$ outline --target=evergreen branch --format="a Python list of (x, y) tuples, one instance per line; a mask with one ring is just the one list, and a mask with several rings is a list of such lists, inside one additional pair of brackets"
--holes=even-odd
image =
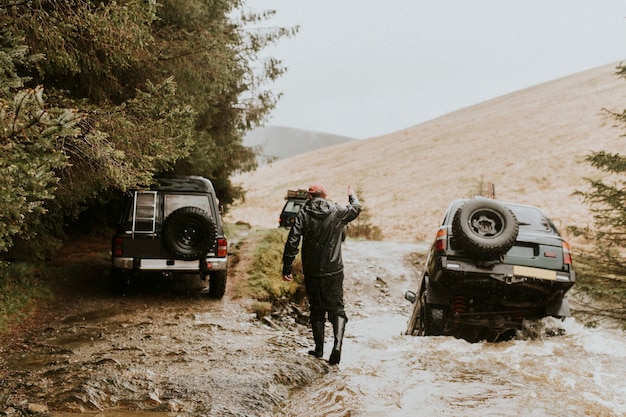
[(29, 2), (31, 0), (25, 0), (23, 1), (17, 2), (0, 5), (0, 9), (23, 5)]

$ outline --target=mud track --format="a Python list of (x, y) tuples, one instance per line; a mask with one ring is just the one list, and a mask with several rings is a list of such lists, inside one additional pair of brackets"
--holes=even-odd
[[(0, 350), (0, 415), (17, 416), (45, 413), (62, 417), (76, 413), (104, 413), (121, 412), (125, 415), (134, 415), (129, 411), (155, 412), (162, 415), (254, 416), (270, 416), (277, 405), (286, 400), (293, 388), (304, 386), (329, 370), (328, 364), (307, 355), (309, 330), (289, 317), (270, 326), (258, 320), (245, 306), (251, 300), (234, 300), (229, 293), (221, 300), (212, 300), (201, 293), (205, 283), (193, 275), (177, 281), (157, 275), (146, 275), (122, 296), (112, 294), (108, 291), (106, 242), (92, 242), (79, 247), (73, 257), (82, 270), (78, 277), (62, 283), (54, 306), (39, 312), (36, 318), (3, 338)], [(242, 268), (233, 268), (229, 281), (237, 280)], [(57, 259), (61, 264), (69, 259)]]

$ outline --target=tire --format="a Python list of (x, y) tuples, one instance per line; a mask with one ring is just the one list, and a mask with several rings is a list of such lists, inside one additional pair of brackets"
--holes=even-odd
[(416, 336), (439, 336), (444, 334), (446, 321), (445, 320), (445, 313), (439, 317), (435, 317), (431, 304), (427, 303), (427, 291), (422, 291), (419, 299), (415, 303), (412, 313), (407, 326), (406, 334)]
[(227, 279), (227, 271), (217, 271), (209, 273), (209, 284), (208, 297), (216, 299), (221, 299), (225, 294)]
[(117, 294), (123, 294), (127, 290), (130, 280), (132, 273), (123, 270), (119, 268), (111, 268), (110, 275), (110, 288), (112, 293)]
[(517, 237), (519, 229), (519, 223), (511, 210), (498, 202), (488, 199), (467, 201), (455, 213), (452, 224), (452, 232), (456, 242), (460, 245), (461, 249), (472, 255), (481, 259), (493, 259), (501, 257), (512, 247)]
[(440, 336), (444, 334), (445, 328), (445, 312), (442, 313), (441, 317), (435, 316), (432, 305), (427, 302), (427, 292), (423, 292), (420, 301), (421, 308), (420, 311), (420, 316), (418, 322), (418, 335), (423, 336)]
[(165, 220), (163, 227), (163, 244), (170, 253), (177, 258), (185, 260), (197, 260), (204, 256), (213, 249), (217, 238), (215, 221), (203, 210), (196, 207), (182, 207), (171, 213)]

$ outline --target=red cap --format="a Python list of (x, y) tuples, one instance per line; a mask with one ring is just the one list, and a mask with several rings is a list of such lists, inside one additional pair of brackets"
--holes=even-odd
[(308, 190), (308, 193), (315, 197), (316, 196), (320, 196), (326, 198), (327, 194), (325, 187), (321, 184), (319, 183), (315, 183), (310, 186)]

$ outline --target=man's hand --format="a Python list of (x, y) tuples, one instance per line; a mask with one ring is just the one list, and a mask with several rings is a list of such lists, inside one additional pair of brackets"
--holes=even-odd
[(352, 190), (350, 185), (348, 185), (348, 196), (350, 196), (354, 195), (354, 194), (353, 190)]
[(283, 281), (290, 282), (291, 282), (293, 278), (292, 279), (292, 274), (287, 274), (289, 275), (283, 275)]

